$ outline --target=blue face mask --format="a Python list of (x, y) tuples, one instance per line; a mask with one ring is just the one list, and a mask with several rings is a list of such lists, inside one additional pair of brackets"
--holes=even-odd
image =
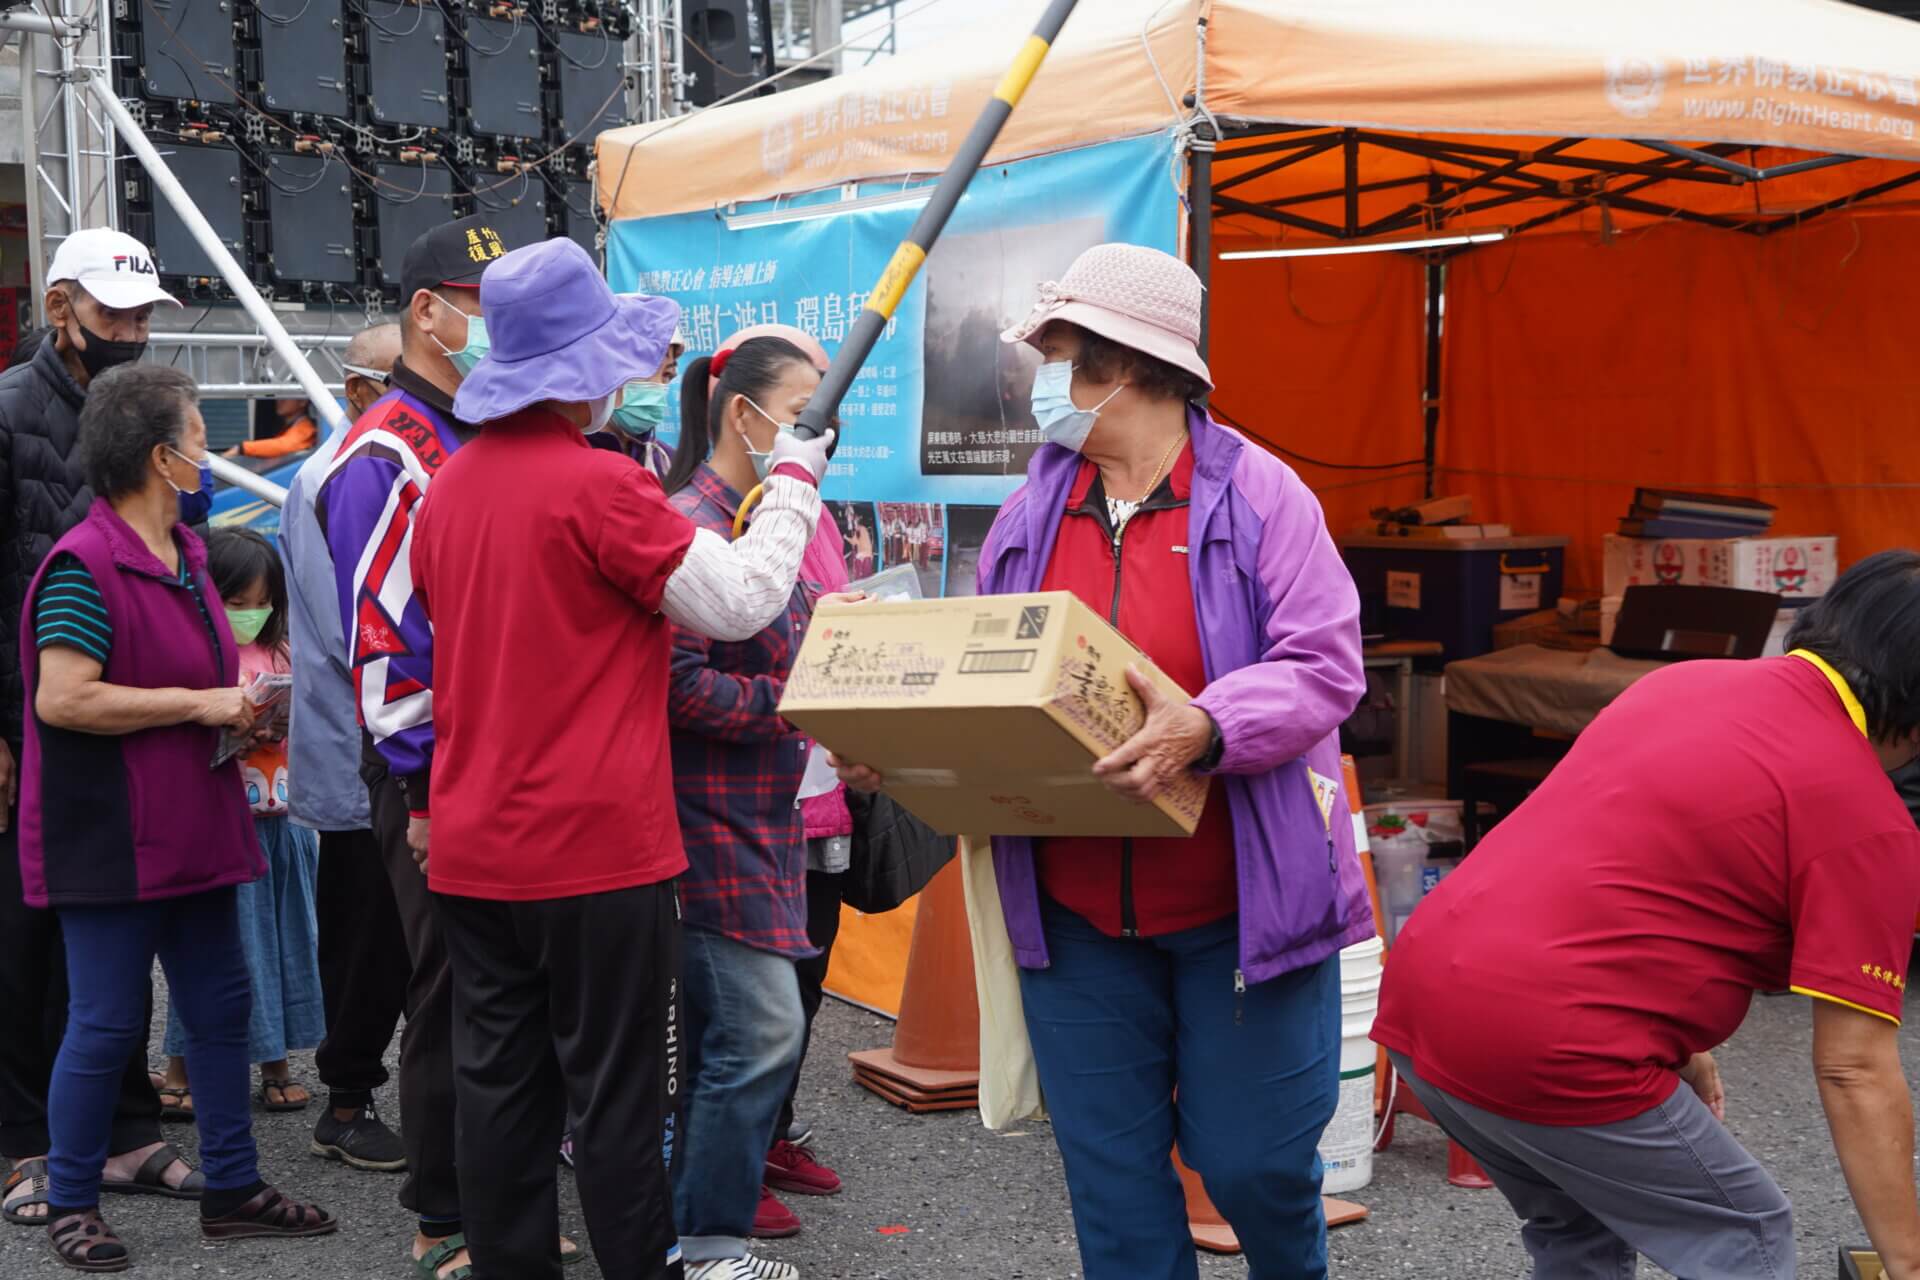
[(1125, 388), (1125, 383), (1093, 409), (1080, 409), (1074, 404), (1071, 393), (1072, 379), (1075, 367), (1070, 361), (1047, 361), (1036, 373), (1032, 389), (1032, 413), (1046, 440), (1076, 452), (1082, 450), (1100, 412)]
[(476, 315), (467, 315), (436, 293), (431, 295), (444, 306), (466, 318), (466, 338), (463, 347), (457, 350), (450, 349), (435, 336), (430, 334), (463, 380), (490, 350), (490, 340), (483, 317)]
[(179, 521), (190, 526), (204, 523), (210, 513), (213, 500), (214, 482), (210, 462), (205, 459), (195, 464), (184, 455), (169, 447), (169, 451), (182, 461), (197, 466), (199, 477), (199, 488), (194, 491), (181, 490), (168, 479), (169, 485), (174, 488), (178, 499)]
[(612, 415), (612, 423), (630, 437), (641, 440), (650, 439), (664, 420), (668, 391), (664, 383), (628, 383)]

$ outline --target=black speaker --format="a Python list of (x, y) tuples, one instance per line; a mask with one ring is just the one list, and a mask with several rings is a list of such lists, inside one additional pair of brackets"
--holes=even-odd
[(254, 34), (260, 49), (258, 98), (268, 110), (345, 117), (353, 110), (347, 84), (345, 18), (341, 0), (261, 0), (250, 7)]
[(475, 175), (472, 198), (475, 212), (487, 217), (509, 247), (524, 247), (547, 239), (549, 234), (547, 201), (549, 193), (546, 182), (537, 174), (501, 175), (487, 170)]
[(553, 222), (555, 232), (573, 240), (598, 262), (601, 253), (597, 244), (598, 226), (591, 182), (549, 177), (552, 192), (548, 203), (550, 213), (558, 213)]
[(142, 91), (149, 97), (198, 101), (222, 105), (236, 102), (232, 86), (238, 74), (232, 5), (228, 0), (142, 0), (137, 9), (142, 61), (138, 71)]
[(604, 30), (590, 33), (562, 30), (557, 33), (554, 44), (557, 61), (559, 138), (590, 148), (601, 131), (624, 122), (628, 107), (620, 90), (624, 75), (621, 43)]
[[(213, 229), (218, 239), (243, 265), (246, 261), (246, 212), (241, 153), (231, 145), (186, 144), (160, 137), (150, 138), (171, 170)], [(164, 279), (219, 277), (217, 266), (170, 204), (156, 190), (149, 193), (152, 222), (151, 240), (156, 266)]]
[(692, 78), (688, 88), (689, 101), (696, 106), (705, 106), (736, 92), (761, 78), (750, 16), (755, 0), (685, 0), (682, 12), (682, 65)]
[(362, 0), (357, 6), (365, 25), (368, 74), (365, 97), (371, 124), (446, 129), (450, 122), (446, 52), (446, 17), (438, 5), (410, 0)]
[(346, 286), (357, 284), (361, 269), (355, 246), (353, 178), (342, 154), (330, 155), (270, 151), (262, 154), (267, 210), (267, 264), (273, 283), (295, 291), (312, 284)]
[(459, 37), (465, 48), (469, 95), (468, 109), (472, 132), (499, 137), (538, 138), (544, 134), (539, 31), (533, 23), (517, 17), (509, 21), (469, 16)]
[(376, 286), (397, 289), (406, 252), (416, 238), (429, 229), (462, 216), (464, 210), (455, 190), (451, 172), (443, 165), (379, 163), (374, 171), (379, 180), (372, 193), (372, 208), (378, 231), (379, 254)]

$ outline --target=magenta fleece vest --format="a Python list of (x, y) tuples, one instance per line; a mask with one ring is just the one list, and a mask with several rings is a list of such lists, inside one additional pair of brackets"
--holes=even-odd
[(178, 897), (255, 880), (265, 872), (236, 763), (210, 769), (218, 731), (188, 723), (116, 735), (98, 735), (51, 727), (40, 720), (35, 703), (39, 668), (32, 618), (43, 577), (62, 551), (80, 558), (102, 593), (114, 636), (102, 680), (127, 687), (208, 689), (238, 681), (237, 654), (224, 613), (207, 577), (205, 546), (185, 525), (173, 530), (192, 578), (207, 601), (215, 632), (210, 634), (198, 602), (104, 500), (96, 500), (84, 521), (60, 540), (35, 576), (22, 611), (21, 646), (26, 705), (24, 749), (21, 770), (19, 849), (25, 902), (38, 908), (113, 905)]

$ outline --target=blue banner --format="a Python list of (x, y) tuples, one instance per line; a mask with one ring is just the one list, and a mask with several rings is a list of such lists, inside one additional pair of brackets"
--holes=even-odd
[[(1038, 352), (1001, 343), (1000, 332), (1029, 314), (1041, 282), (1058, 279), (1079, 252), (1099, 242), (1124, 241), (1176, 252), (1181, 210), (1171, 135), (1153, 135), (992, 167), (977, 175), (922, 271), (842, 403), (843, 435), (824, 492), (839, 510), (851, 561), (881, 567), (908, 559), (921, 567), (933, 594), (946, 587), (947, 505), (995, 507), (1018, 486), (1039, 436), (1027, 405)], [(911, 194), (928, 183), (867, 184), (793, 199), (613, 224), (609, 234), (608, 273), (615, 290), (664, 294), (682, 304), (691, 361), (740, 328), (774, 321), (802, 328), (834, 352), (865, 305), (865, 298), (922, 206)], [(880, 206), (833, 211), (850, 200), (879, 197)], [(677, 388), (669, 422), (678, 423)]]

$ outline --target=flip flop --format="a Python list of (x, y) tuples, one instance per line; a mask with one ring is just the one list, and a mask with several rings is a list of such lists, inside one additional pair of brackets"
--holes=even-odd
[(40, 1227), (48, 1225), (45, 1216), (28, 1217), (19, 1215), (19, 1210), (34, 1205), (44, 1206), (50, 1204), (48, 1161), (42, 1157), (26, 1161), (9, 1173), (0, 1189), (0, 1199), (9, 1194), (24, 1182), (30, 1184), (30, 1193), (7, 1202), (3, 1214), (5, 1221), (18, 1225)]
[(161, 1103), (161, 1120), (191, 1122), (195, 1117), (195, 1111), (192, 1105), (192, 1087), (185, 1085), (176, 1087), (163, 1084), (155, 1089)]
[[(305, 1111), (312, 1103), (311, 1090), (306, 1098), (296, 1102), (285, 1100), (286, 1090), (293, 1087), (306, 1088), (290, 1076), (283, 1079), (262, 1079), (255, 1094), (266, 1111), (279, 1113)], [(283, 1100), (275, 1103), (269, 1097), (269, 1090), (280, 1090)]]
[(152, 1195), (181, 1200), (198, 1200), (202, 1198), (205, 1184), (204, 1173), (189, 1166), (189, 1173), (178, 1188), (166, 1184), (165, 1173), (176, 1162), (187, 1163), (181, 1153), (169, 1143), (152, 1153), (130, 1180), (102, 1178), (101, 1192), (134, 1195)]

